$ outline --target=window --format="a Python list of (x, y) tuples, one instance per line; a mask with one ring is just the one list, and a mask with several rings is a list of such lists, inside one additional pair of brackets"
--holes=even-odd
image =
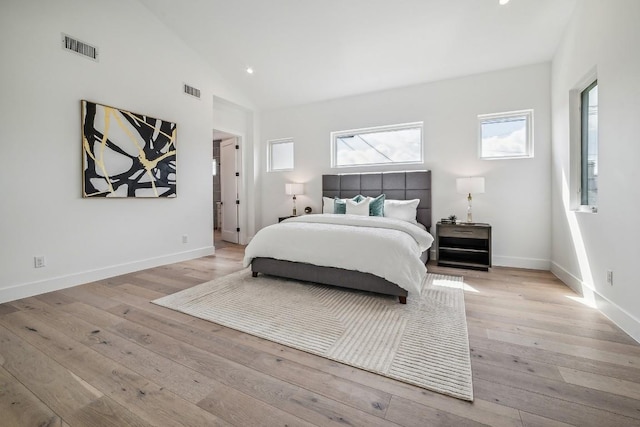
[(268, 142), (268, 171), (282, 171), (293, 170), (294, 166), (294, 146), (293, 139), (287, 138), (289, 139), (272, 140)]
[(502, 159), (529, 158), (533, 157), (533, 110), (518, 111), (502, 113), (479, 115), (479, 157), (482, 159)]
[(585, 74), (569, 92), (569, 151), (570, 157), (568, 181), (569, 185), (569, 203), (570, 209), (579, 212), (597, 213), (598, 183), (599, 168), (598, 155), (598, 117), (599, 113), (598, 98), (598, 83), (597, 68), (595, 67)]
[(418, 163), (423, 163), (422, 129), (424, 125), (420, 122), (407, 124), (376, 127), (356, 130), (331, 132), (332, 154), (332, 167), (344, 167), (374, 165)]
[(213, 159), (212, 162), (212, 175), (215, 176), (217, 175), (217, 159)]
[(596, 80), (581, 92), (580, 108), (581, 114), (581, 179), (580, 191), (581, 205), (592, 207), (594, 212), (597, 205), (597, 196), (598, 190), (597, 186), (598, 172), (598, 86)]

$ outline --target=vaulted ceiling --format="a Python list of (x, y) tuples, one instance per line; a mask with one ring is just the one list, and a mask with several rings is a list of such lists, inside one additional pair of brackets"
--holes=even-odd
[[(495, 0), (151, 0), (139, 0), (154, 14), (207, 61), (231, 84), (243, 92), (261, 109), (270, 109), (433, 81), (547, 61), (551, 60), (577, 0), (512, 0), (503, 7)], [(247, 66), (256, 70), (251, 75), (246, 72)]]

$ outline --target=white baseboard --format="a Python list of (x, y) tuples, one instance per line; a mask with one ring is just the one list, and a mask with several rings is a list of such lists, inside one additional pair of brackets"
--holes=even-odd
[(580, 295), (584, 295), (584, 290), (588, 290), (594, 294), (596, 308), (601, 312), (621, 329), (635, 340), (640, 343), (640, 320), (607, 298), (600, 294), (597, 290), (583, 282), (583, 281), (556, 263), (552, 263), (551, 272), (573, 290)]
[(542, 270), (549, 271), (551, 266), (551, 260), (528, 258), (514, 257), (498, 255), (493, 254), (492, 259), (492, 265), (497, 266), (528, 269)]
[(193, 259), (214, 254), (216, 249), (212, 246), (192, 250), (159, 257), (141, 260), (102, 268), (94, 270), (71, 274), (38, 281), (21, 284), (2, 289), (0, 289), (0, 303), (7, 302), (79, 285), (116, 276), (159, 266)]

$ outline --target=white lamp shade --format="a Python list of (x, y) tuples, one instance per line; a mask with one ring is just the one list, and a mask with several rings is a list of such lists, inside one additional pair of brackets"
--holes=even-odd
[(465, 194), (479, 194), (485, 192), (485, 177), (467, 177), (465, 178), (457, 178), (456, 185), (458, 193)]
[(299, 195), (304, 194), (304, 185), (300, 183), (286, 183), (285, 186), (285, 191), (287, 195)]

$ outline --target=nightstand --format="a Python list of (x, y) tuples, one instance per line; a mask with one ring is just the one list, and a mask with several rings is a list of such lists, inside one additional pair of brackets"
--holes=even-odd
[(286, 219), (296, 217), (292, 215), (293, 216), (288, 216), (280, 217), (278, 218), (278, 222), (281, 222), (285, 220)]
[(488, 271), (491, 266), (491, 225), (482, 223), (467, 223), (445, 224), (438, 222), (436, 228), (436, 247), (437, 261), (439, 266), (444, 266)]

